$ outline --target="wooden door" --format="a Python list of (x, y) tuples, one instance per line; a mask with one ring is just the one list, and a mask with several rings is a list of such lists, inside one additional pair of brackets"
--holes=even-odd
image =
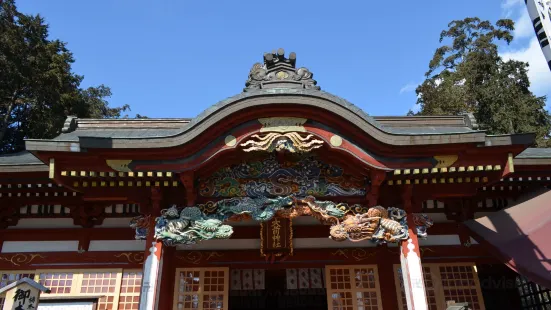
[(326, 280), (328, 307), (329, 310), (377, 310), (382, 309), (381, 296), (377, 267), (374, 265), (359, 265), (355, 266), (326, 266)]
[(178, 310), (227, 310), (228, 306), (229, 268), (212, 268), (180, 268), (176, 270), (174, 300), (173, 309)]

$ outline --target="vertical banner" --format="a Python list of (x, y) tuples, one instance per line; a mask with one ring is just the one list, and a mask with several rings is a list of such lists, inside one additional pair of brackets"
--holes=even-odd
[(273, 255), (277, 256), (292, 255), (293, 251), (292, 242), (292, 224), (291, 219), (276, 217), (269, 221), (261, 223), (261, 256)]
[(551, 71), (551, 47), (550, 43), (551, 39), (551, 0), (525, 0), (529, 15), (531, 20), (539, 43), (545, 58)]

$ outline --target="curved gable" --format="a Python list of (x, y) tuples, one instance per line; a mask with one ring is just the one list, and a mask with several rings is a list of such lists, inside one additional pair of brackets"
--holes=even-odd
[[(308, 68), (296, 68), (296, 56), (293, 52), (287, 57), (282, 49), (264, 55), (264, 62), (254, 64), (249, 74), (245, 89), (239, 94), (221, 101), (210, 107), (195, 118), (178, 123), (174, 122), (170, 128), (159, 126), (135, 132), (133, 125), (148, 122), (141, 120), (117, 120), (119, 126), (105, 130), (100, 125), (108, 122), (97, 120), (99, 125), (81, 128), (78, 119), (71, 118), (66, 122), (62, 135), (52, 140), (27, 140), (27, 149), (32, 151), (49, 150), (74, 150), (98, 148), (121, 149), (146, 148), (167, 148), (182, 147), (204, 135), (212, 135), (212, 128), (228, 130), (242, 123), (260, 118), (274, 116), (304, 117), (322, 123), (335, 117), (356, 133), (372, 138), (377, 143), (394, 146), (452, 144), (485, 142), (485, 133), (477, 130), (472, 118), (464, 117), (464, 123), (468, 126), (434, 126), (434, 119), (426, 122), (425, 126), (402, 126), (391, 126), (383, 125), (358, 107), (344, 99), (321, 90)], [(438, 121), (445, 123), (445, 116)], [(335, 124), (326, 124), (336, 129)]]

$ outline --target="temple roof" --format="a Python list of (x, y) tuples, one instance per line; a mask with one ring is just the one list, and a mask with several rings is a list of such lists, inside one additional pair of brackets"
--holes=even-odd
[(515, 165), (551, 165), (551, 148), (529, 148), (518, 154), (515, 158)]
[[(82, 119), (71, 117), (65, 122), (73, 124), (70, 127), (66, 126), (60, 135), (52, 139), (58, 141), (79, 141), (79, 137), (130, 138), (150, 138), (167, 137), (179, 134), (185, 130), (190, 124), (199, 122), (197, 119), (182, 118), (166, 119), (168, 118), (156, 119)], [(472, 117), (468, 115), (463, 116), (390, 116), (372, 117), (366, 116), (366, 120), (370, 122), (386, 132), (407, 135), (432, 134), (447, 134), (477, 132), (476, 128), (476, 124), (472, 124)]]
[(66, 121), (61, 134), (53, 139), (57, 141), (78, 141), (80, 137), (100, 137), (123, 138), (144, 138), (165, 137), (175, 135), (181, 132), (190, 122), (191, 118), (177, 118), (171, 119), (167, 118), (153, 119), (81, 119), (74, 117), (69, 117)]
[(551, 158), (551, 148), (528, 148), (517, 156), (515, 157), (519, 159), (536, 158)]
[(169, 148), (183, 145), (205, 133), (212, 127), (217, 126), (225, 119), (231, 119), (250, 110), (263, 111), (269, 106), (282, 108), (303, 109), (310, 111), (312, 120), (321, 113), (327, 115), (335, 115), (355, 125), (360, 131), (384, 144), (392, 146), (451, 144), (462, 143), (477, 143), (489, 146), (518, 144), (527, 145), (533, 144), (534, 134), (490, 136), (479, 130), (473, 115), (455, 116), (436, 116), (372, 117), (358, 107), (344, 99), (321, 90), (310, 71), (305, 67), (296, 68), (296, 54), (291, 52), (287, 58), (283, 49), (264, 54), (263, 63), (254, 64), (249, 74), (243, 92), (219, 102), (210, 107), (193, 119), (107, 119), (109, 120), (68, 118), (60, 135), (52, 140), (42, 140), (28, 139), (25, 144), (28, 151), (77, 151), (94, 148)]
[[(79, 142), (79, 148), (122, 148), (135, 147), (139, 139), (141, 148), (150, 148), (149, 144), (154, 143), (156, 147), (171, 147), (191, 140), (217, 122), (212, 119), (222, 119), (245, 109), (265, 107), (269, 104), (300, 105), (327, 111), (349, 120), (368, 134), (386, 144), (395, 145), (457, 143), (489, 143), (485, 140), (490, 139), (489, 145), (519, 143), (532, 144), (533, 135), (516, 135), (524, 139), (513, 142), (511, 136), (503, 136), (496, 139), (487, 137), (484, 131), (479, 131), (472, 116), (456, 116), (428, 117), (424, 116), (402, 117), (372, 117), (359, 108), (346, 100), (326, 92), (315, 89), (285, 88), (268, 88), (248, 91), (218, 102), (193, 119), (125, 119), (93, 120), (79, 119), (72, 117), (68, 118), (61, 135), (51, 140), (41, 140), (27, 139), (27, 150), (52, 150), (67, 149), (72, 146), (61, 144)], [(436, 138), (443, 135), (450, 136), (445, 138)], [(411, 140), (411, 135), (419, 138)], [(166, 144), (159, 139), (167, 139)]]
[(18, 153), (3, 155), (0, 156), (0, 172), (26, 172), (47, 171), (48, 167), (31, 153), (27, 151), (23, 151)]

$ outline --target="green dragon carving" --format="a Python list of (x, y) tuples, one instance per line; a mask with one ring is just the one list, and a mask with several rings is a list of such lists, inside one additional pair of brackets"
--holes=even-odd
[(233, 215), (248, 214), (255, 220), (260, 221), (268, 221), (274, 217), (277, 211), (292, 207), (294, 199), (291, 195), (286, 197), (266, 198), (268, 197), (254, 198), (235, 198), (222, 200), (216, 203), (216, 213), (208, 215), (204, 214), (199, 207), (187, 207), (180, 210), (175, 206), (163, 211), (160, 217), (156, 218), (155, 239), (162, 240), (167, 245), (172, 246), (178, 244), (192, 245), (203, 240), (218, 239), (229, 239), (233, 232), (233, 228), (222, 223)]
[[(328, 201), (318, 201), (312, 196), (308, 196), (302, 199), (297, 199), (292, 195), (288, 196), (271, 198), (265, 197), (253, 198), (247, 197), (226, 199), (215, 202), (213, 211), (207, 214), (198, 206), (188, 207), (180, 209), (174, 206), (161, 212), (161, 216), (156, 219), (155, 238), (162, 241), (170, 247), (179, 244), (192, 245), (204, 240), (230, 238), (233, 232), (233, 226), (222, 224), (232, 216), (245, 214), (249, 215), (255, 220), (263, 222), (271, 220), (277, 213), (281, 216), (292, 217), (307, 213), (325, 224), (331, 225), (330, 232), (331, 238), (338, 241), (348, 240), (355, 241), (371, 240), (377, 242), (394, 242), (407, 238), (407, 225), (405, 221), (406, 215), (403, 210), (395, 208), (386, 209), (380, 206), (372, 207), (365, 211), (358, 205), (350, 205)], [(428, 217), (421, 218), (417, 215), (417, 229), (424, 229), (426, 236), (426, 230), (432, 223)], [(301, 201), (304, 205), (294, 208), (295, 201)]]

